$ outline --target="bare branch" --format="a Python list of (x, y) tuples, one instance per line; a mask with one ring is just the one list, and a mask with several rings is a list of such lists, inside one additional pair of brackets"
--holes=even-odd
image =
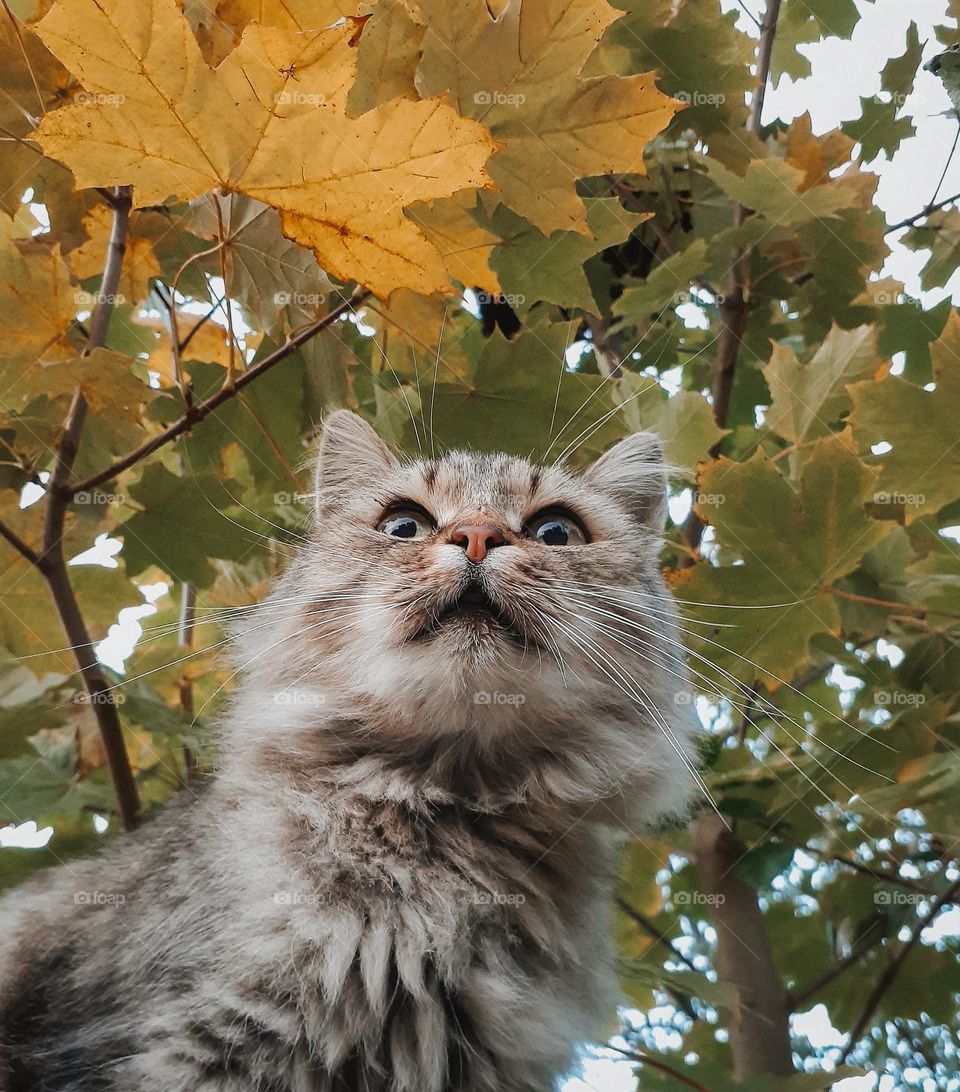
[(887, 227), (885, 233), (890, 233), (904, 228), (913, 226), (921, 220), (957, 201), (960, 200), (960, 192), (948, 198), (933, 204), (927, 206), (919, 212), (896, 223)]
[(360, 290), (324, 316), (302, 330), (268, 356), (236, 377), (235, 383), (229, 387), (223, 387), (204, 401), (193, 406), (179, 419), (156, 436), (119, 459), (110, 466), (84, 480), (65, 487), (71, 497), (80, 492), (88, 491), (110, 480), (189, 430), (230, 399), (240, 390), (290, 355), (302, 345), (350, 311), (369, 294), (366, 290)]
[(706, 1087), (662, 1060), (654, 1058), (642, 1051), (622, 1049), (611, 1044), (603, 1044), (609, 1049), (613, 1050), (622, 1055), (641, 1064), (656, 1069), (669, 1075), (684, 1086), (694, 1089), (698, 1092), (711, 1092)]
[(918, 919), (907, 940), (902, 943), (872, 990), (862, 1010), (838, 1059), (839, 1064), (845, 1062), (869, 1025), (883, 997), (894, 981), (910, 953), (916, 945), (923, 931), (939, 914), (946, 906), (951, 904), (960, 889), (960, 879), (958, 879), (933, 901), (925, 914)]
[(796, 1011), (804, 1006), (806, 1002), (850, 968), (858, 964), (867, 955), (886, 940), (886, 936), (882, 932), (870, 938), (862, 944), (854, 947), (851, 952), (832, 967), (802, 988), (791, 993), (788, 998), (788, 1002), (792, 1011)]
[[(711, 387), (714, 420), (721, 429), (726, 425), (741, 345), (749, 316), (749, 279), (747, 265), (749, 251), (739, 246), (733, 253), (724, 295), (720, 308), (720, 329)], [(755, 135), (760, 135), (762, 113), (782, 0), (767, 0), (758, 47), (756, 83), (746, 128)], [(697, 561), (704, 526), (692, 507), (681, 531), (689, 550), (689, 556), (681, 560), (680, 567), (688, 567)], [(738, 203), (734, 209), (734, 227), (740, 227), (744, 222), (748, 210)], [(712, 458), (719, 456), (720, 446), (719, 441), (709, 453)]]
[(745, 853), (744, 845), (725, 827), (719, 816), (709, 813), (697, 818), (689, 827), (697, 871), (704, 891), (710, 898), (710, 919), (717, 933), (715, 964), (720, 980), (737, 988), (738, 1005), (726, 1015), (736, 1078), (741, 1081), (752, 1076), (788, 1076), (794, 1072), (790, 1038), (788, 998), (776, 968), (769, 931), (758, 901), (757, 892), (737, 875), (736, 868)]
[(656, 924), (619, 896), (616, 902), (621, 911), (629, 917), (655, 940), (668, 949), (672, 957), (694, 971), (698, 971), (692, 960), (677, 949), (668, 935), (656, 926)]
[[(46, 579), (64, 630), (71, 645), (99, 727), (124, 829), (136, 826), (139, 812), (139, 796), (124, 744), (120, 720), (72, 585), (63, 551), (63, 536), (67, 512), (73, 496), (67, 485), (78, 450), (87, 414), (87, 404), (79, 388), (74, 395), (56, 454), (46, 499), (42, 551), (37, 563)], [(113, 221), (98, 301), (91, 319), (87, 354), (104, 344), (122, 271), (131, 204), (131, 191), (125, 186), (114, 193)]]
[(11, 529), (0, 520), (0, 535), (24, 557), (32, 564), (38, 567), (42, 567), (40, 556)]

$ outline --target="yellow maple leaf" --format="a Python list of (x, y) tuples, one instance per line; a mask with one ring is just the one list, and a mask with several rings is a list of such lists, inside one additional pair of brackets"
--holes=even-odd
[(416, 83), (421, 94), (433, 95), (448, 91), (460, 114), (481, 120), (505, 146), (489, 162), (490, 173), (504, 194), (504, 202), (547, 234), (560, 228), (590, 234), (583, 204), (573, 186), (578, 178), (609, 173), (644, 173), (643, 149), (665, 127), (681, 105), (656, 89), (653, 74), (575, 79), (608, 26), (620, 16), (605, 0), (543, 0), (535, 5), (514, 0), (498, 6), (500, 15), (494, 20), (484, 0), (418, 0), (427, 29)]
[(77, 293), (72, 283), (70, 273), (60, 256), (59, 249), (38, 241), (17, 239), (15, 221), (10, 217), (0, 212), (0, 326), (3, 330), (0, 360), (32, 362), (38, 359), (55, 360), (71, 355), (73, 351), (65, 342), (64, 335), (75, 317), (78, 307)]
[(414, 206), (408, 212), (409, 217), (415, 221), (443, 255), (449, 273), (467, 287), (476, 287), (492, 293), (499, 293), (500, 287), (497, 276), (489, 267), (488, 262), (494, 247), (501, 239), (474, 221), (469, 213), (477, 203), (473, 191), (464, 191), (451, 197)]
[[(161, 269), (151, 241), (137, 234), (133, 222), (127, 237), (120, 282), (118, 288), (118, 302), (132, 305), (145, 300), (149, 292), (149, 279), (161, 276)], [(106, 205), (97, 205), (84, 217), (83, 224), (89, 239), (69, 253), (69, 263), (76, 277), (80, 280), (102, 275), (106, 258), (113, 219), (112, 211)]]
[(23, 140), (30, 135), (39, 117), (63, 95), (69, 82), (69, 74), (50, 53), (35, 33), (29, 28), (20, 24), (8, 13), (0, 13), (0, 69), (3, 73), (3, 93), (0, 97), (0, 131), (4, 139), (3, 153), (0, 157), (0, 207), (12, 214), (16, 212), (26, 188), (34, 182), (32, 175), (38, 164), (37, 150)]
[[(460, 116), (439, 96), (423, 101), (392, 101), (353, 119), (346, 117), (345, 99), (356, 72), (356, 50), (351, 47), (352, 25), (298, 34), (250, 24), (238, 45), (216, 70), (208, 66), (176, 0), (140, 5), (117, 0), (60, 0), (37, 27), (46, 44), (85, 85), (86, 101), (47, 114), (35, 135), (45, 152), (71, 166), (81, 187), (133, 184), (138, 204), (154, 204), (172, 196), (188, 200), (218, 187), (245, 193), (279, 209), (285, 235), (314, 250), (321, 265), (341, 279), (358, 281), (382, 296), (401, 286), (425, 293), (448, 290), (448, 275), (440, 252), (402, 212), (408, 204), (491, 184), (483, 164), (498, 145), (483, 125)], [(96, 52), (79, 43), (97, 41)]]
[(216, 6), (217, 17), (240, 31), (250, 23), (287, 30), (305, 31), (329, 28), (342, 18), (359, 13), (363, 0), (219, 0)]

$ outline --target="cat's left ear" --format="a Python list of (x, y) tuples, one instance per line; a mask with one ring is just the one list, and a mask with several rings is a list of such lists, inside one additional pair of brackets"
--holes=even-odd
[(666, 515), (667, 474), (662, 444), (658, 436), (650, 432), (638, 432), (617, 442), (584, 472), (584, 479), (592, 485), (617, 499), (638, 521), (654, 528), (659, 532), (664, 526)]
[(394, 468), (398, 460), (369, 424), (355, 413), (347, 410), (339, 410), (332, 413), (325, 419), (321, 433), (315, 479), (317, 509), (349, 499), (360, 490), (368, 489), (380, 481), (385, 472)]

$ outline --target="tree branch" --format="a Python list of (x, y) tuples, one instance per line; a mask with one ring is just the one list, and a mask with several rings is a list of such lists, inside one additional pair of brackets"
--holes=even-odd
[(205, 400), (194, 405), (179, 419), (156, 436), (119, 459), (110, 466), (83, 480), (64, 487), (71, 497), (80, 492), (89, 491), (110, 480), (186, 432), (234, 396), (243, 388), (287, 357), (317, 334), (333, 324), (344, 314), (350, 311), (370, 293), (366, 290), (359, 290), (327, 314), (302, 330), (265, 358), (236, 377), (232, 386), (222, 388)]
[(917, 922), (907, 940), (902, 943), (882, 974), (868, 997), (863, 1009), (850, 1034), (849, 1038), (838, 1059), (839, 1064), (845, 1062), (871, 1022), (873, 1016), (883, 997), (897, 976), (907, 958), (917, 943), (923, 930), (932, 922), (945, 907), (954, 901), (954, 897), (960, 889), (960, 878), (951, 884), (943, 893), (932, 902), (926, 913)]
[(603, 1044), (609, 1049), (613, 1050), (622, 1055), (641, 1064), (656, 1069), (669, 1075), (684, 1086), (694, 1089), (698, 1092), (711, 1092), (705, 1086), (661, 1060), (652, 1057), (641, 1051), (623, 1049), (610, 1044)]
[(656, 924), (620, 897), (616, 897), (616, 903), (620, 910), (638, 925), (654, 939), (668, 949), (672, 957), (686, 965), (690, 969), (698, 972), (694, 962), (677, 949), (668, 935), (656, 926)]
[(890, 233), (908, 227), (914, 226), (917, 222), (955, 202), (960, 199), (960, 192), (948, 198), (933, 204), (927, 206), (919, 212), (896, 223), (887, 227), (884, 233)]
[[(63, 551), (63, 538), (67, 512), (73, 496), (67, 485), (78, 450), (87, 414), (86, 402), (79, 387), (74, 395), (57, 450), (47, 493), (41, 553), (36, 562), (46, 579), (58, 614), (73, 651), (101, 734), (123, 826), (127, 830), (136, 825), (139, 812), (139, 797), (125, 748), (118, 711), (103, 673), (72, 585)], [(87, 353), (104, 344), (121, 275), (131, 206), (131, 193), (128, 187), (118, 188), (114, 196), (112, 226), (98, 300), (91, 321)]]
[[(721, 326), (713, 369), (711, 392), (714, 419), (719, 428), (725, 428), (729, 410), (740, 350), (749, 315), (749, 277), (747, 267), (749, 250), (738, 246), (733, 253), (724, 295), (719, 307)], [(767, 0), (758, 46), (756, 83), (747, 124), (748, 131), (755, 135), (760, 134), (762, 114), (781, 4), (781, 0)], [(704, 525), (692, 507), (681, 531), (689, 550), (689, 556), (681, 560), (680, 567), (688, 567), (696, 562)], [(739, 202), (734, 209), (734, 225), (737, 229), (745, 222), (747, 211)], [(721, 440), (710, 451), (711, 458), (719, 457)]]
[(32, 564), (38, 567), (42, 567), (40, 556), (11, 529), (4, 523), (0, 520), (0, 535), (27, 560)]
[(788, 1001), (791, 1011), (797, 1011), (811, 998), (851, 967), (855, 965), (878, 946), (883, 943), (886, 937), (883, 933), (879, 933), (864, 943), (855, 947), (849, 954), (828, 970), (806, 985), (788, 995)]
[(737, 1010), (728, 1012), (726, 1022), (728, 1026), (736, 1079), (741, 1081), (752, 1076), (787, 1076), (794, 1073), (790, 1038), (788, 997), (776, 969), (770, 938), (756, 892), (736, 874), (736, 867), (744, 855), (744, 846), (714, 813), (706, 813), (691, 823), (690, 832), (697, 871), (710, 906), (710, 919), (717, 933), (715, 964), (720, 980), (735, 987), (738, 995)]
[(823, 590), (836, 597), (846, 600), (911, 614), (921, 617), (932, 615), (960, 620), (960, 614), (871, 597), (845, 591), (828, 584)]

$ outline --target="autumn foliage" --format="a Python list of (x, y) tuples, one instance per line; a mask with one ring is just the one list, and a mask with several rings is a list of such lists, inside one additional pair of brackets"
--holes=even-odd
[[(945, 1081), (958, 1040), (956, 940), (919, 938), (957, 893), (960, 561), (950, 529), (960, 523), (960, 318), (947, 303), (926, 308), (881, 272), (891, 239), (865, 162), (895, 152), (912, 127), (905, 104), (922, 57), (915, 26), (860, 116), (823, 135), (803, 115), (788, 124), (762, 114), (763, 88), (806, 64), (796, 45), (854, 31), (853, 0), (771, 2), (757, 35), (709, 0), (535, 0), (18, 0), (0, 11), (0, 707), (0, 802), (5, 822), (53, 826), (46, 849), (0, 849), (5, 884), (97, 844), (94, 815), (130, 827), (211, 761), (210, 723), (232, 682), (223, 654), (233, 613), (258, 599), (296, 545), (308, 511), (306, 463), (316, 423), (330, 405), (357, 408), (393, 443), (410, 451), (468, 446), (584, 462), (633, 429), (657, 429), (674, 472), (665, 566), (682, 607), (704, 734), (704, 776), (729, 838), (709, 808), (686, 829), (668, 829), (626, 847), (618, 924), (625, 990), (638, 1011), (670, 1005), (671, 1049), (638, 1017), (624, 1034), (645, 1088), (723, 1087), (802, 1066), (817, 1071), (776, 1088), (825, 1088), (824, 1066), (848, 1060), (901, 1076), (909, 1064)], [(960, 212), (947, 206), (916, 218), (898, 238), (926, 255), (923, 288), (942, 286), (957, 266)], [(156, 607), (119, 675), (99, 660), (96, 647), (124, 608), (143, 607), (147, 594)], [(844, 1045), (829, 1051), (789, 1032), (789, 1016), (822, 1002)], [(758, 959), (730, 963), (728, 905), (749, 906), (741, 940)], [(724, 1022), (765, 1042), (755, 1055), (717, 1029)]]

